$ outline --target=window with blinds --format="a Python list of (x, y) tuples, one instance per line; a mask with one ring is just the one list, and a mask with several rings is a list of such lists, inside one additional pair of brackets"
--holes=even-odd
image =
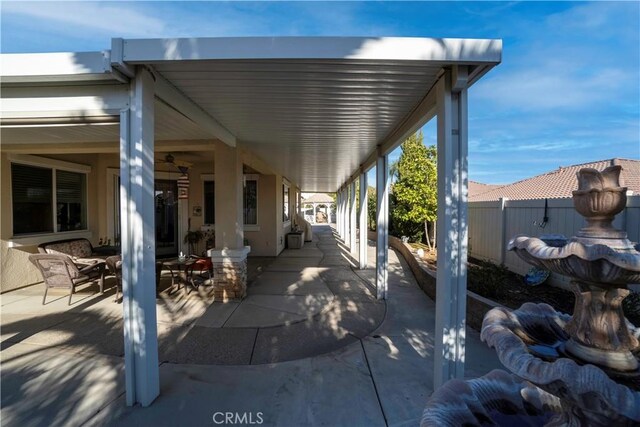
[(87, 201), (86, 174), (48, 168), (12, 163), (11, 169), (13, 224), (13, 234), (17, 235), (50, 232), (60, 232), (78, 230), (83, 230), (87, 228)]
[(12, 182), (13, 234), (48, 232), (53, 232), (53, 222), (52, 207), (53, 199), (52, 188), (53, 182), (51, 169), (15, 164), (11, 164)]
[(56, 192), (57, 214), (57, 231), (69, 231), (86, 229), (86, 174), (80, 173), (58, 170), (56, 172)]
[(215, 181), (204, 181), (204, 224), (215, 224)]

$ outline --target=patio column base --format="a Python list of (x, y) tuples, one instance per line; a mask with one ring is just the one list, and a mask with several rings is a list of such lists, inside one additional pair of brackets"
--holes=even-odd
[(235, 301), (241, 300), (246, 296), (247, 284), (247, 255), (250, 251), (250, 245), (243, 248), (237, 249), (208, 250), (208, 255), (212, 260), (214, 272), (213, 280), (214, 294), (214, 300), (222, 302)]

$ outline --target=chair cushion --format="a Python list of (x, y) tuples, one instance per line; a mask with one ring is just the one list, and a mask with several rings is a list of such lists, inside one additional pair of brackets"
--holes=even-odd
[(46, 252), (50, 254), (58, 254), (67, 255), (76, 258), (86, 258), (91, 257), (92, 253), (91, 243), (85, 239), (78, 239), (76, 240), (48, 244), (44, 247)]
[(74, 285), (80, 284), (89, 280), (92, 277), (84, 275), (81, 275), (76, 278), (72, 279)]
[(213, 264), (210, 258), (199, 258), (193, 262), (192, 267), (194, 270), (199, 271), (208, 271), (213, 269)]

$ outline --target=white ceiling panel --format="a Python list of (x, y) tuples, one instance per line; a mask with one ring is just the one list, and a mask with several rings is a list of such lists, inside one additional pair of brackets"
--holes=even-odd
[(299, 183), (304, 190), (322, 192), (333, 191), (375, 151), (376, 146), (398, 126), (420, 102), (434, 83), (442, 65), (423, 61), (378, 61), (328, 60), (210, 60), (155, 63), (154, 68), (237, 137), (239, 141), (293, 181)]
[[(98, 77), (126, 83), (125, 75), (132, 75), (135, 65), (150, 66), (156, 74), (156, 139), (168, 141), (184, 141), (213, 139), (214, 135), (232, 146), (237, 143), (258, 155), (274, 169), (310, 192), (333, 192), (363, 165), (370, 166), (379, 145), (387, 152), (434, 114), (435, 98), (429, 94), (443, 69), (460, 65), (469, 67), (468, 84), (472, 84), (501, 61), (502, 41), (486, 39), (449, 39), (374, 37), (247, 37), (243, 38), (114, 39), (112, 45), (118, 49), (115, 60), (102, 53), (50, 55), (52, 75), (41, 75), (32, 65), (42, 57), (35, 55), (13, 57), (10, 72), (0, 72), (16, 84), (39, 82), (43, 83), (88, 82)], [(58, 126), (2, 127), (2, 144), (118, 141), (119, 130), (116, 124), (74, 126), (60, 122)]]

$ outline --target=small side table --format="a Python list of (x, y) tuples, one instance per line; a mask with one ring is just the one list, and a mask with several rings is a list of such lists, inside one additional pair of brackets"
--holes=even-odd
[(178, 257), (173, 259), (167, 260), (162, 263), (163, 267), (165, 267), (171, 272), (172, 286), (174, 286), (177, 282), (179, 290), (181, 283), (185, 289), (185, 293), (187, 293), (187, 285), (191, 285), (195, 289), (196, 289), (194, 285), (187, 279), (187, 270), (190, 265), (193, 264), (194, 260), (187, 258), (184, 260), (180, 260)]

